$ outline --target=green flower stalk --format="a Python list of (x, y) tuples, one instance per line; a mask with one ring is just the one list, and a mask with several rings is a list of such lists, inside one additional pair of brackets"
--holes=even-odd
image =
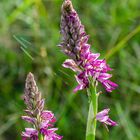
[(97, 121), (95, 116), (97, 115), (98, 109), (98, 100), (99, 92), (97, 95), (96, 90), (96, 86), (92, 85), (90, 85), (92, 86), (88, 88), (90, 89), (87, 89), (89, 101), (89, 109), (87, 123), (86, 136), (86, 140), (95, 140), (96, 132), (96, 121)]

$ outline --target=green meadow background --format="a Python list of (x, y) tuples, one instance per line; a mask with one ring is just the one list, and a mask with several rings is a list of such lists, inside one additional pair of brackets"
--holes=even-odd
[[(84, 140), (85, 138), (86, 123), (88, 108), (88, 99), (85, 91), (83, 91), (73, 94), (73, 89), (77, 84), (74, 77), (74, 73), (70, 70), (62, 67), (63, 61), (67, 58), (60, 50), (57, 46), (60, 42), (60, 11), (63, 0), (0, 0), (0, 140), (21, 140), (21, 133), (25, 127), (29, 127), (29, 125), (21, 119), (21, 115), (26, 115), (23, 111), (25, 107), (22, 97), (23, 97), (25, 80), (26, 76), (30, 71), (35, 74), (35, 78), (40, 89), (43, 95), (46, 99), (45, 106), (47, 110), (52, 110), (57, 118), (57, 122), (55, 126), (59, 128), (58, 133), (64, 136), (63, 140)], [(113, 69), (112, 73), (113, 75), (112, 80), (116, 82), (119, 86), (116, 90), (111, 93), (107, 93), (101, 86), (98, 90), (102, 90), (103, 92), (99, 99), (99, 110), (106, 108), (111, 108), (110, 115), (113, 120), (117, 121), (119, 125), (116, 127), (109, 127), (109, 133), (102, 124), (98, 123), (97, 130), (97, 140), (140, 140), (140, 0), (72, 0), (73, 4), (79, 15), (82, 22), (85, 26), (86, 31), (90, 36), (89, 42), (91, 45), (92, 52), (101, 52), (101, 58), (106, 58), (108, 62)]]

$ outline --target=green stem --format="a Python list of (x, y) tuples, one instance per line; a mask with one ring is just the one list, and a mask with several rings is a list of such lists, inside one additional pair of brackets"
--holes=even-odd
[(39, 134), (39, 140), (44, 140), (44, 136), (41, 134)]
[(94, 86), (90, 87), (88, 91), (89, 101), (89, 109), (87, 123), (86, 136), (86, 140), (95, 140), (96, 132), (96, 116), (98, 109), (98, 94), (96, 92), (96, 88), (95, 86), (93, 87)]
[(39, 133), (38, 136), (38, 140), (44, 140), (44, 136), (39, 132), (39, 125), (41, 122), (41, 120), (40, 115), (38, 115), (36, 116), (37, 120), (37, 125), (36, 129), (37, 129)]

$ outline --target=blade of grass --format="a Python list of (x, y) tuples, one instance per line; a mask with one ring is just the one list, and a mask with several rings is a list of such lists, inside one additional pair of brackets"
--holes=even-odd
[(46, 19), (47, 15), (47, 11), (42, 1), (43, 0), (35, 0), (35, 4), (40, 15), (45, 17)]
[(22, 13), (29, 7), (34, 3), (34, 0), (24, 0), (22, 4), (18, 7), (8, 16), (7, 21), (9, 24), (13, 23), (20, 14)]
[(114, 105), (116, 105), (116, 109), (119, 117), (120, 118), (120, 122), (124, 128), (124, 130), (129, 140), (133, 140), (134, 138), (133, 130), (134, 132), (134, 130), (132, 125), (130, 123), (129, 125), (129, 120), (127, 116), (123, 110), (119, 102)]
[[(23, 41), (23, 38), (22, 40), (16, 36), (14, 35), (13, 34), (14, 39), (21, 44), (21, 47), (20, 47), (23, 52), (32, 60), (34, 60), (34, 58), (28, 53), (29, 52), (25, 50), (28, 48)], [(27, 41), (26, 40), (26, 42), (27, 42)], [(28, 43), (29, 45), (29, 42)]]
[(119, 51), (124, 47), (125, 47), (125, 44), (135, 35), (140, 32), (140, 25), (138, 26), (131, 32), (126, 36), (115, 46), (109, 51), (108, 52), (105, 56), (106, 59), (108, 59), (112, 56)]
[(12, 115), (11, 115), (8, 121), (2, 125), (1, 124), (0, 131), (0, 135), (1, 135), (6, 131), (14, 124), (16, 123), (18, 118), (20, 117), (16, 115), (18, 114), (14, 114)]
[(27, 48), (33, 52), (37, 55), (39, 55), (39, 53), (37, 52), (38, 51), (34, 49), (32, 43), (26, 40), (22, 37), (19, 37), (15, 35), (12, 36), (26, 49), (27, 49)]
[(34, 60), (34, 58), (22, 47), (20, 47), (25, 54), (32, 60)]
[(14, 39), (18, 42), (25, 48), (27, 48), (27, 47), (21, 38), (16, 36), (17, 35), (13, 35)]

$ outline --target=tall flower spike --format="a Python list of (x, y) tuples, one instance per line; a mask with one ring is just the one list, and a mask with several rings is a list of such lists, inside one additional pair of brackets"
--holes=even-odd
[(116, 84), (109, 80), (109, 79), (113, 75), (106, 73), (112, 69), (107, 65), (107, 64), (105, 60), (103, 60), (97, 58), (101, 55), (98, 53), (92, 53), (90, 50), (90, 44), (88, 44), (88, 41), (89, 37), (86, 33), (84, 27), (81, 23), (81, 22), (77, 13), (73, 8), (71, 0), (65, 0), (62, 6), (61, 13), (62, 11), (61, 22), (61, 33), (62, 37), (61, 42), (59, 46), (64, 53), (69, 56), (70, 59), (67, 59), (63, 64), (64, 68), (69, 68), (76, 72), (77, 72), (77, 74), (76, 79), (79, 85), (74, 89), (74, 91), (81, 90), (88, 87), (90, 82), (88, 77), (93, 77), (93, 79), (99, 81), (105, 88), (108, 92), (110, 92), (116, 88), (118, 84)]
[(40, 137), (44, 138), (42, 139), (45, 140), (61, 140), (62, 138), (63, 137), (58, 135), (54, 132), (58, 129), (56, 128), (52, 128), (53, 126), (53, 124), (56, 120), (53, 113), (51, 111), (45, 110), (44, 109), (44, 99), (42, 99), (41, 94), (41, 92), (39, 92), (38, 88), (34, 79), (34, 77), (32, 73), (29, 73), (27, 76), (25, 87), (24, 96), (24, 100), (27, 107), (27, 108), (25, 111), (27, 115), (28, 116), (22, 116), (22, 119), (30, 123), (35, 127), (33, 128), (25, 128), (25, 132), (22, 132), (22, 139), (25, 140), (31, 139), (32, 140), (40, 140)]

